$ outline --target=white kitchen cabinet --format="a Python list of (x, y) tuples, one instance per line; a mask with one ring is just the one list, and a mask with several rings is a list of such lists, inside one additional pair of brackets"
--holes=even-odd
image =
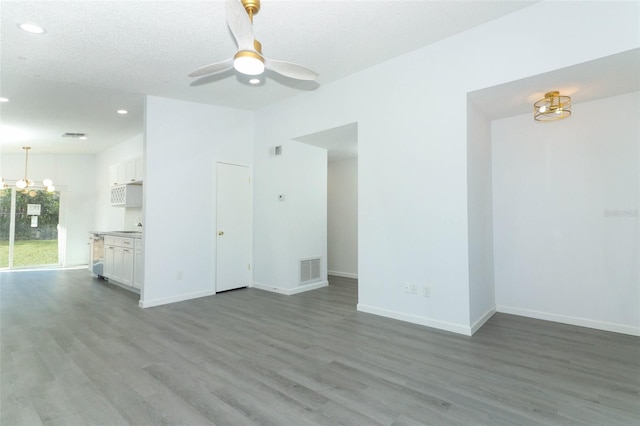
[(114, 186), (118, 185), (118, 165), (113, 165), (109, 167), (109, 186)]
[(128, 248), (122, 247), (122, 274), (120, 278), (121, 283), (129, 286), (133, 286), (134, 264), (134, 248)]
[(134, 160), (135, 162), (135, 171), (136, 169), (135, 175), (136, 181), (141, 182), (144, 180), (144, 161), (142, 157), (141, 157)]
[(115, 245), (108, 245), (105, 240), (104, 251), (103, 277), (110, 278), (113, 276), (113, 268), (115, 261)]
[(114, 260), (112, 270), (112, 276), (109, 278), (115, 281), (122, 282), (123, 270), (123, 259), (122, 255), (123, 251), (123, 248), (118, 246), (113, 247), (114, 255)]
[(134, 251), (135, 249), (134, 238), (121, 237), (109, 235), (105, 235), (105, 242), (104, 276), (111, 281), (116, 282), (124, 286), (133, 287), (134, 277), (134, 266), (135, 260)]
[(109, 185), (113, 187), (113, 186), (122, 185), (126, 183), (127, 172), (126, 163), (120, 163), (122, 164), (117, 164), (110, 166), (109, 171)]
[(144, 161), (142, 157), (139, 157), (125, 162), (110, 166), (109, 171), (109, 185), (113, 187), (130, 183), (139, 183), (143, 181), (144, 173)]
[(143, 256), (144, 252), (142, 239), (139, 238), (135, 239), (134, 262), (134, 267), (133, 288), (141, 289), (144, 282), (144, 269)]
[(144, 174), (144, 163), (142, 158), (136, 158), (138, 159), (131, 160), (126, 163), (126, 179), (127, 183), (142, 182)]

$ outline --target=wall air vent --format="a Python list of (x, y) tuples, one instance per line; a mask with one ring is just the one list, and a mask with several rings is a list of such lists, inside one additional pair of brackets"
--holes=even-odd
[(304, 259), (300, 260), (300, 279), (299, 283), (302, 284), (319, 281), (321, 277), (320, 264), (321, 258), (314, 258)]
[(79, 138), (84, 137), (87, 135), (84, 133), (77, 133), (67, 132), (62, 135), (62, 137), (75, 138)]

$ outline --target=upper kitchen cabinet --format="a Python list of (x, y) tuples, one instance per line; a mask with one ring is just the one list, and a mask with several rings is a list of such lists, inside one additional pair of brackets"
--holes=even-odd
[(144, 162), (142, 156), (122, 163), (116, 164), (111, 166), (109, 172), (109, 185), (113, 187), (129, 183), (138, 183), (143, 181), (144, 171)]
[(120, 163), (122, 164), (117, 164), (110, 166), (109, 171), (109, 186), (115, 186), (124, 184), (126, 179), (126, 163)]
[(143, 181), (144, 169), (144, 164), (142, 158), (137, 158), (126, 163), (126, 183), (134, 183)]

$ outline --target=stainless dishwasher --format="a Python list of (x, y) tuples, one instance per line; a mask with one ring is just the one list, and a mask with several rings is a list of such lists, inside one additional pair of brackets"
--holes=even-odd
[(104, 263), (104, 235), (97, 233), (93, 233), (90, 238), (91, 250), (91, 269), (94, 275), (96, 275), (101, 278), (103, 277)]

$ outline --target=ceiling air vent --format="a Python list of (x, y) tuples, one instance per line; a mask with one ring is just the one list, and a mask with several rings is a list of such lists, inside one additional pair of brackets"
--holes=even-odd
[(307, 283), (319, 281), (321, 277), (320, 274), (320, 257), (314, 258), (304, 259), (300, 260), (300, 284), (305, 284)]
[(75, 138), (79, 138), (84, 137), (87, 135), (84, 133), (77, 133), (67, 132), (62, 135), (62, 137)]

